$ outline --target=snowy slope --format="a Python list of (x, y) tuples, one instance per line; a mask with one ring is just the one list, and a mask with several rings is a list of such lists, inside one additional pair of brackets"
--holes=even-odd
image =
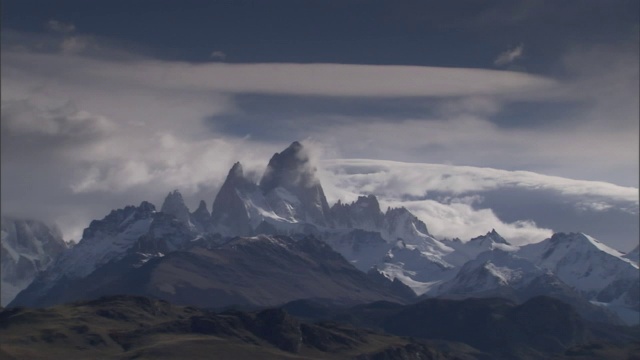
[(141, 236), (149, 231), (156, 208), (148, 202), (142, 202), (138, 207), (128, 206), (123, 209), (114, 210), (102, 220), (93, 220), (89, 227), (84, 230), (82, 238), (78, 244), (60, 256), (48, 270), (38, 275), (30, 286), (17, 296), (15, 301), (20, 303), (26, 299), (32, 299), (43, 295), (50, 289), (69, 279), (75, 279), (85, 277), (101, 266), (125, 256), (127, 252)]
[(463, 265), (457, 274), (453, 279), (442, 284), (429, 293), (433, 295), (442, 294), (464, 294), (468, 295), (485, 292), (503, 287), (508, 287), (521, 288), (527, 285), (536, 277), (543, 275), (546, 272), (529, 261), (514, 254), (514, 252), (497, 249), (485, 251)]
[(466, 242), (456, 239), (444, 242), (447, 246), (452, 248), (455, 250), (444, 257), (446, 261), (457, 266), (462, 266), (467, 262), (474, 259), (480, 254), (486, 251), (497, 249), (510, 252), (517, 251), (519, 247), (510, 244), (494, 230), (493, 230), (484, 235), (473, 238)]
[(588, 294), (594, 295), (616, 280), (621, 279), (635, 279), (639, 276), (638, 265), (623, 257), (623, 254), (609, 247), (590, 236), (580, 233), (556, 233), (550, 238), (539, 243), (524, 246), (518, 251), (518, 255), (528, 259), (538, 266), (550, 270), (566, 283)]

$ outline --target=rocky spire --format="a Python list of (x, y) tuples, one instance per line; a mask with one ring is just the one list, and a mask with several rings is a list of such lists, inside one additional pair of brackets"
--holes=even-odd
[(189, 210), (185, 204), (183, 198), (181, 194), (178, 190), (174, 190), (168, 194), (161, 208), (161, 212), (175, 216), (177, 219), (186, 224), (190, 224), (190, 217)]
[(375, 195), (370, 194), (366, 196), (359, 196), (358, 199), (350, 204), (342, 204), (340, 201), (331, 208), (332, 215), (336, 226), (341, 227), (350, 227), (368, 230), (379, 230), (383, 227), (384, 215), (381, 211), (379, 203)]
[(257, 186), (244, 177), (243, 169), (240, 162), (236, 162), (230, 170), (225, 181), (219, 191), (213, 203), (211, 215), (212, 224), (223, 233), (227, 235), (243, 236), (252, 234), (252, 230), (250, 223), (249, 215), (245, 206), (245, 202), (242, 196), (248, 196), (251, 192), (255, 191)]
[(198, 208), (192, 213), (193, 216), (204, 217), (210, 217), (211, 215), (207, 208), (206, 202), (204, 200), (200, 200)]
[(212, 222), (211, 215), (207, 208), (206, 202), (203, 200), (201, 200), (198, 207), (194, 212), (190, 214), (191, 220), (198, 229), (200, 231), (206, 232), (211, 228)]
[(488, 232), (484, 235), (479, 236), (471, 239), (470, 241), (481, 242), (488, 240), (491, 242), (496, 243), (510, 245), (499, 233), (497, 233), (495, 229), (493, 229), (489, 232)]
[[(276, 153), (271, 159), (260, 182), (260, 188), (274, 210), (294, 208), (296, 219), (321, 225), (329, 225), (330, 221), (330, 210), (324, 192), (316, 175), (316, 169), (310, 161), (307, 150), (299, 142), (295, 141), (286, 149), (280, 153)], [(291, 199), (286, 199), (286, 193), (292, 195), (298, 203), (292, 203)], [(283, 201), (288, 203), (287, 206), (280, 206)], [(284, 192), (278, 193), (278, 189), (286, 190)]]

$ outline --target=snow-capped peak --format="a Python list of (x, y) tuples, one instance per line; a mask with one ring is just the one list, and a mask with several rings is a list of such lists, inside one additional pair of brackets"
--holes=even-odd
[(320, 182), (316, 176), (316, 168), (311, 162), (307, 151), (300, 143), (296, 141), (283, 151), (275, 154), (271, 158), (259, 184), (261, 190), (272, 210), (280, 217), (289, 218), (294, 213), (297, 220), (322, 226), (327, 226), (331, 224), (331, 218), (330, 209)]
[(470, 242), (487, 242), (495, 244), (501, 244), (510, 245), (502, 236), (497, 233), (495, 229), (492, 229), (491, 231), (486, 234), (482, 236), (480, 236), (470, 239)]
[(532, 279), (545, 273), (544, 271), (529, 261), (516, 255), (514, 252), (495, 249), (496, 250), (481, 252), (476, 258), (465, 263), (454, 278), (431, 290), (432, 294), (440, 294), (444, 293), (453, 294), (468, 294), (479, 293), (508, 286), (522, 287), (529, 283)]
[(445, 244), (456, 250), (448, 255), (444, 258), (451, 263), (460, 266), (468, 261), (476, 258), (480, 254), (487, 251), (498, 250), (509, 252), (517, 251), (519, 247), (510, 244), (493, 229), (493, 230), (483, 235), (473, 238), (466, 242), (458, 241), (446, 241)]
[(623, 257), (621, 253), (607, 246), (590, 236), (580, 233), (556, 233), (550, 238), (539, 243), (523, 246), (517, 254), (528, 259), (537, 265), (553, 272), (564, 282), (586, 292), (593, 292), (602, 289), (614, 280), (636, 278), (638, 274), (638, 265)]
[(72, 277), (82, 277), (87, 275), (97, 267), (112, 260), (122, 257), (131, 246), (138, 240), (140, 236), (148, 232), (156, 212), (153, 204), (143, 201), (138, 207), (128, 206), (122, 209), (114, 210), (102, 220), (93, 220), (89, 227), (84, 230), (82, 240), (68, 252), (62, 255), (51, 270), (53, 277), (67, 276)]

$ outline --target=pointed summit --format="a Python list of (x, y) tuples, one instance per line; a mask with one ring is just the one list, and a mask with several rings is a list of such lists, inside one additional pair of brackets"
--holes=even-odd
[(510, 243), (506, 240), (494, 229), (493, 229), (489, 232), (488, 232), (484, 235), (483, 235), (470, 239), (470, 241), (477, 242), (487, 242), (487, 244), (493, 243), (500, 244), (510, 245)]
[(182, 195), (177, 189), (167, 195), (161, 208), (161, 212), (175, 216), (177, 219), (186, 224), (190, 224), (190, 217), (189, 210), (185, 204)]
[(335, 223), (335, 225), (345, 227), (352, 227), (360, 229), (374, 231), (379, 230), (383, 227), (384, 215), (381, 211), (379, 203), (375, 195), (370, 194), (366, 196), (359, 196), (357, 200), (349, 204), (336, 203), (331, 209)]
[(200, 200), (199, 206), (198, 207), (193, 213), (193, 215), (199, 216), (200, 215), (207, 216), (205, 217), (210, 217), (210, 214), (207, 208), (206, 203), (204, 200)]
[(236, 162), (230, 170), (225, 181), (219, 191), (213, 203), (211, 215), (212, 223), (223, 233), (230, 235), (247, 236), (252, 234), (252, 229), (250, 225), (250, 216), (246, 207), (243, 197), (247, 197), (251, 193), (256, 191), (257, 185), (256, 185), (244, 177), (243, 169), (240, 162)]
[(208, 231), (211, 226), (212, 221), (211, 219), (211, 215), (207, 208), (206, 202), (203, 200), (201, 200), (197, 209), (192, 213), (190, 215), (191, 220), (199, 231), (203, 231), (204, 232)]
[(232, 178), (238, 178), (243, 179), (244, 177), (243, 168), (240, 162), (236, 162), (229, 171), (227, 179)]
[(286, 149), (280, 153), (275, 153), (269, 162), (266, 170), (260, 182), (260, 186), (265, 194), (279, 186), (286, 188), (291, 187), (311, 187), (319, 182), (315, 177), (316, 169), (310, 163), (308, 154), (305, 148), (299, 142), (295, 141)]
[(261, 180), (259, 186), (272, 209), (280, 216), (301, 221), (309, 222), (319, 225), (327, 225), (331, 222), (330, 217), (330, 209), (321, 185), (316, 176), (316, 169), (311, 162), (307, 151), (300, 142), (295, 141), (288, 148), (281, 152), (273, 155)]

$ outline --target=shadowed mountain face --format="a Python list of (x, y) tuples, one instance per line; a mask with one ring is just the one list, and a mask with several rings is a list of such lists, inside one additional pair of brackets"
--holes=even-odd
[(257, 186), (244, 177), (242, 165), (239, 162), (234, 164), (230, 170), (226, 179), (214, 200), (211, 215), (211, 221), (218, 227), (220, 231), (238, 236), (246, 236), (252, 234), (253, 230), (251, 227), (249, 214), (245, 206), (245, 199), (241, 196), (244, 194), (250, 194), (258, 191)]
[(196, 245), (149, 259), (138, 253), (133, 253), (120, 260), (104, 266), (85, 278), (66, 282), (40, 297), (19, 299), (14, 305), (44, 306), (81, 299), (89, 299), (104, 295), (127, 294), (153, 296), (179, 304), (215, 308), (236, 305), (249, 307), (277, 305), (300, 298), (326, 298), (348, 304), (379, 300), (404, 301), (414, 294), (400, 283), (394, 285), (386, 278), (382, 281), (357, 270), (326, 244), (309, 237), (297, 240), (283, 236), (258, 236), (247, 238), (235, 238), (225, 244), (208, 248)]

